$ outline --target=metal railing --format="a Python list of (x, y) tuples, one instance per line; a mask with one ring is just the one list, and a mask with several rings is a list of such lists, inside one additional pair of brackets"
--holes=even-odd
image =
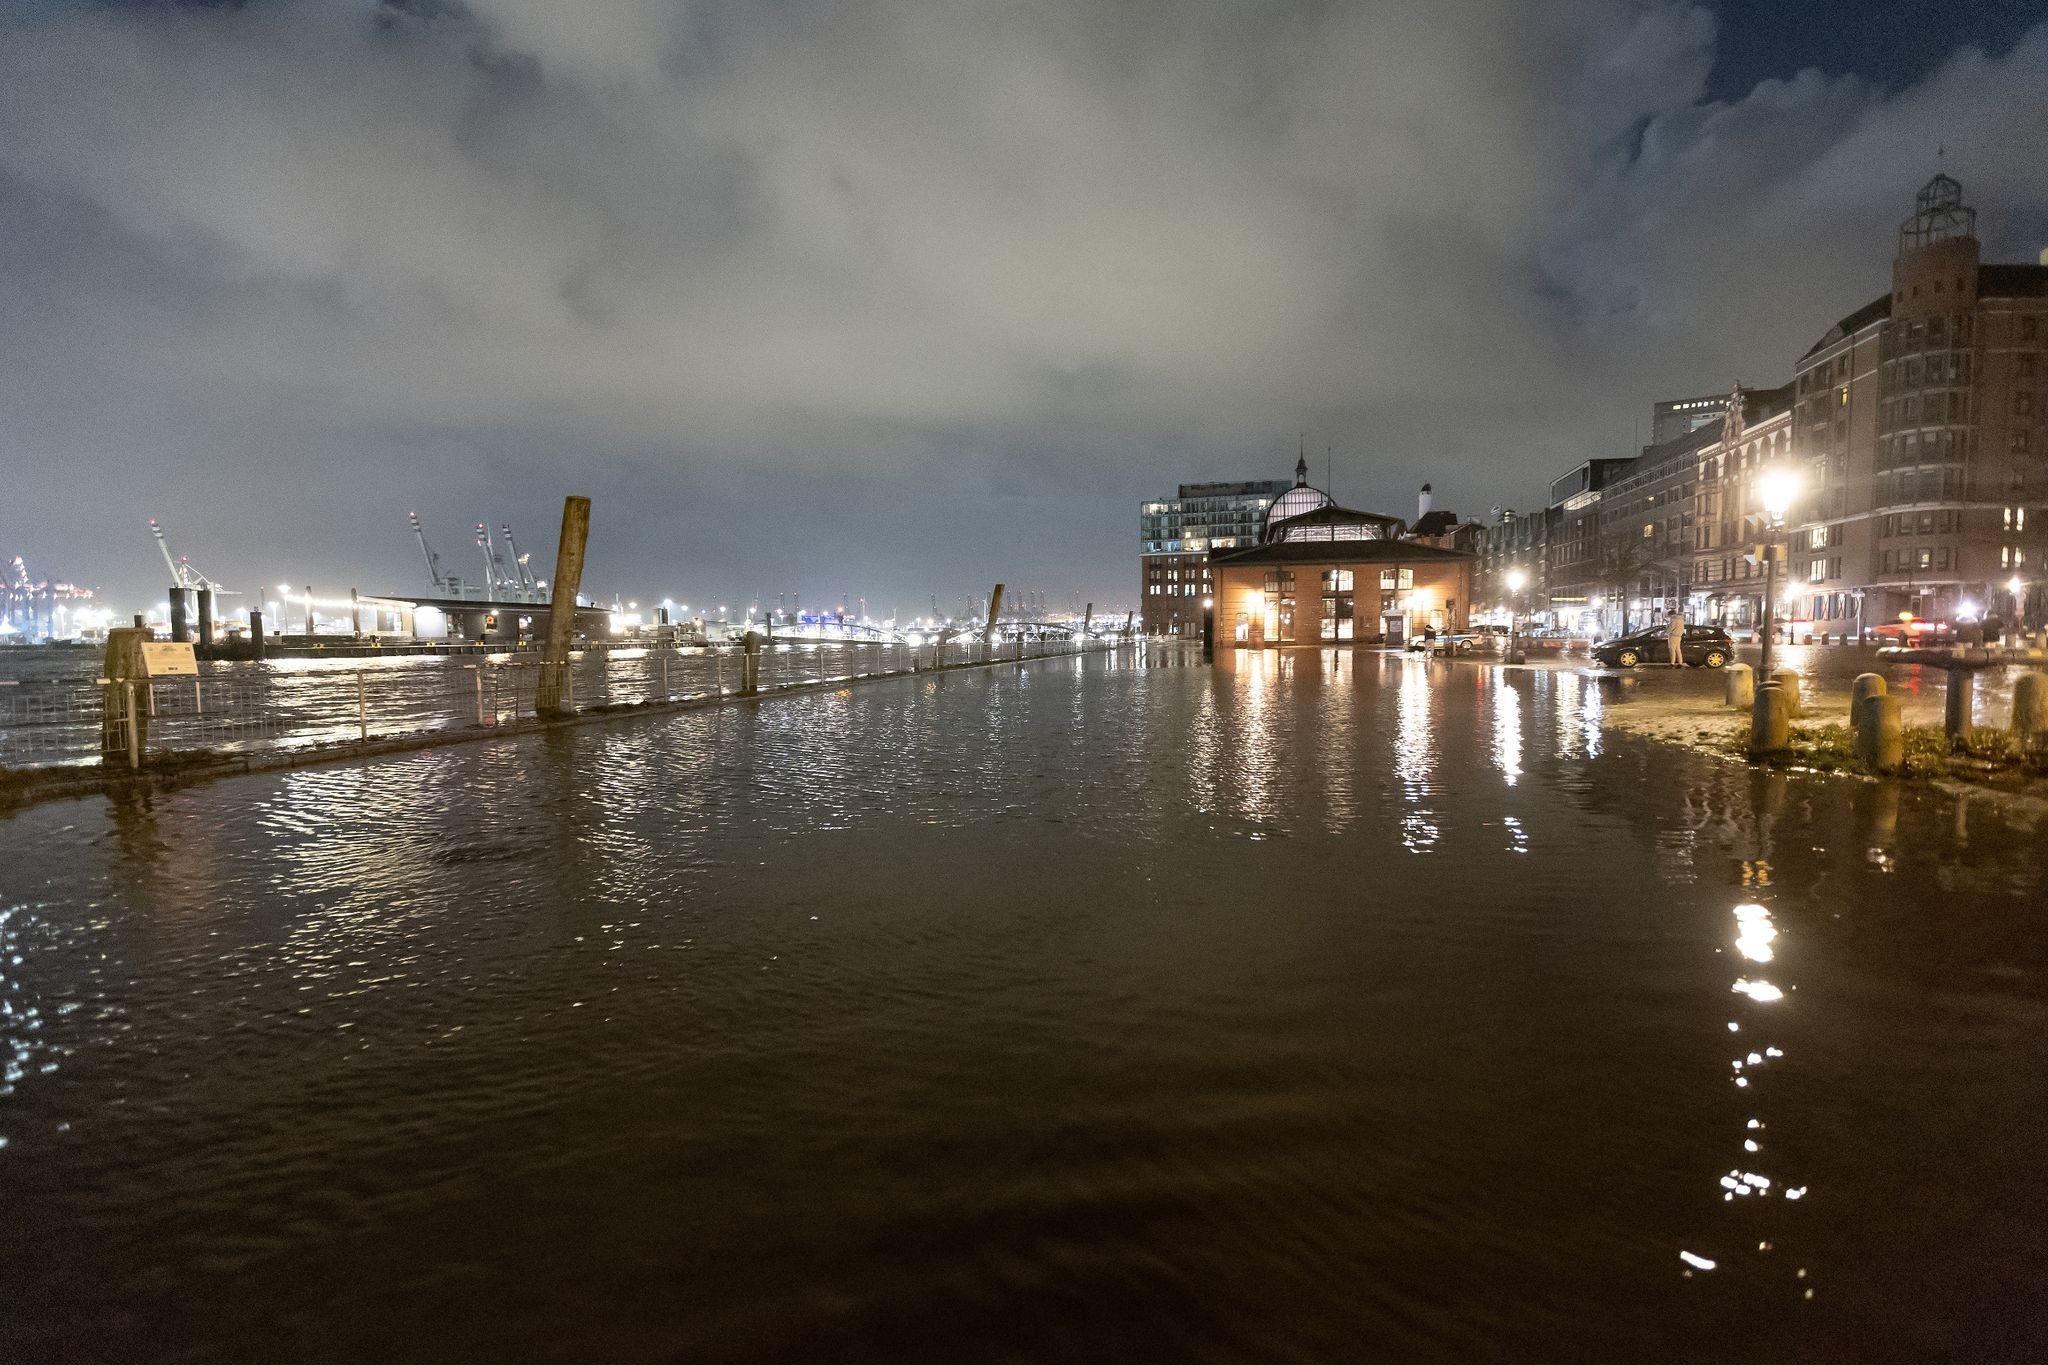
[[(535, 655), (381, 661), (373, 665), (205, 664), (199, 676), (130, 681), (78, 678), (37, 682), (0, 680), (0, 767), (22, 768), (94, 762), (139, 766), (160, 755), (233, 754), (505, 727), (534, 719), (542, 665)], [(954, 639), (917, 645), (883, 642), (764, 641), (753, 683), (757, 694), (966, 665), (1103, 652), (1144, 643), (1136, 639), (1046, 637), (997, 640)], [(748, 688), (746, 654), (739, 644), (583, 651), (572, 660), (564, 690), (570, 710), (583, 713), (740, 696)]]

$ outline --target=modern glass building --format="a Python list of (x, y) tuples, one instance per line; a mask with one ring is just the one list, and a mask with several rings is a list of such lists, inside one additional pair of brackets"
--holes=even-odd
[[(1258, 544), (1273, 507), (1306, 485), (1306, 462), (1297, 467), (1297, 481), (1267, 480), (1182, 484), (1173, 498), (1147, 501), (1141, 505), (1141, 595), (1143, 628), (1148, 634), (1200, 634), (1203, 599), (1213, 592), (1209, 569), (1209, 551)], [(1309, 489), (1326, 504), (1327, 496)]]

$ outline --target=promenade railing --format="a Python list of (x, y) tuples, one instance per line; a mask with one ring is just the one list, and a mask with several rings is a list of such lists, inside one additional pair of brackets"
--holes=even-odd
[[(112, 682), (91, 678), (41, 680), (0, 678), (0, 769), (106, 762), (141, 766), (160, 756), (251, 753), (448, 732), (473, 733), (535, 720), (540, 664), (537, 654), (358, 661), (201, 664), (200, 676)], [(1147, 648), (1146, 642), (1130, 637), (1084, 638), (1050, 634), (984, 641), (962, 638), (922, 643), (787, 640), (762, 642), (755, 687), (763, 695), (826, 684), (982, 664)], [(745, 650), (736, 643), (701, 646), (592, 649), (572, 660), (568, 701), (574, 713), (709, 701), (741, 695), (747, 683)]]

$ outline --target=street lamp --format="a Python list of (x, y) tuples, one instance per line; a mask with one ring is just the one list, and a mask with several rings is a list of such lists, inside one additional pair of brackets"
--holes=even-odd
[(1772, 668), (1776, 604), (1776, 567), (1782, 540), (1782, 528), (1787, 514), (1801, 487), (1801, 478), (1794, 469), (1781, 465), (1766, 471), (1759, 480), (1758, 489), (1767, 521), (1765, 598), (1761, 672), (1768, 679)]

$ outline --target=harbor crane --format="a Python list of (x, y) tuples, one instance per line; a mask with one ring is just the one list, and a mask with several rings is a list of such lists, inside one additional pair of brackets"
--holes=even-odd
[(159, 550), (172, 576), (172, 586), (187, 589), (210, 590), (219, 596), (240, 595), (226, 589), (193, 566), (185, 556), (174, 556), (168, 546), (164, 531), (156, 519), (150, 518), (148, 524)]
[(444, 573), (437, 553), (432, 550), (427, 541), (420, 518), (416, 511), (408, 513), (410, 522), (428, 570), (433, 590), (437, 593), (444, 593), (450, 597), (459, 598), (463, 596), (463, 585), (459, 576)]
[(542, 584), (536, 578), (529, 567), (530, 555), (520, 553), (517, 549), (511, 526), (508, 522), (501, 525), (501, 530), (517, 573), (517, 583), (522, 601), (539, 601)]

